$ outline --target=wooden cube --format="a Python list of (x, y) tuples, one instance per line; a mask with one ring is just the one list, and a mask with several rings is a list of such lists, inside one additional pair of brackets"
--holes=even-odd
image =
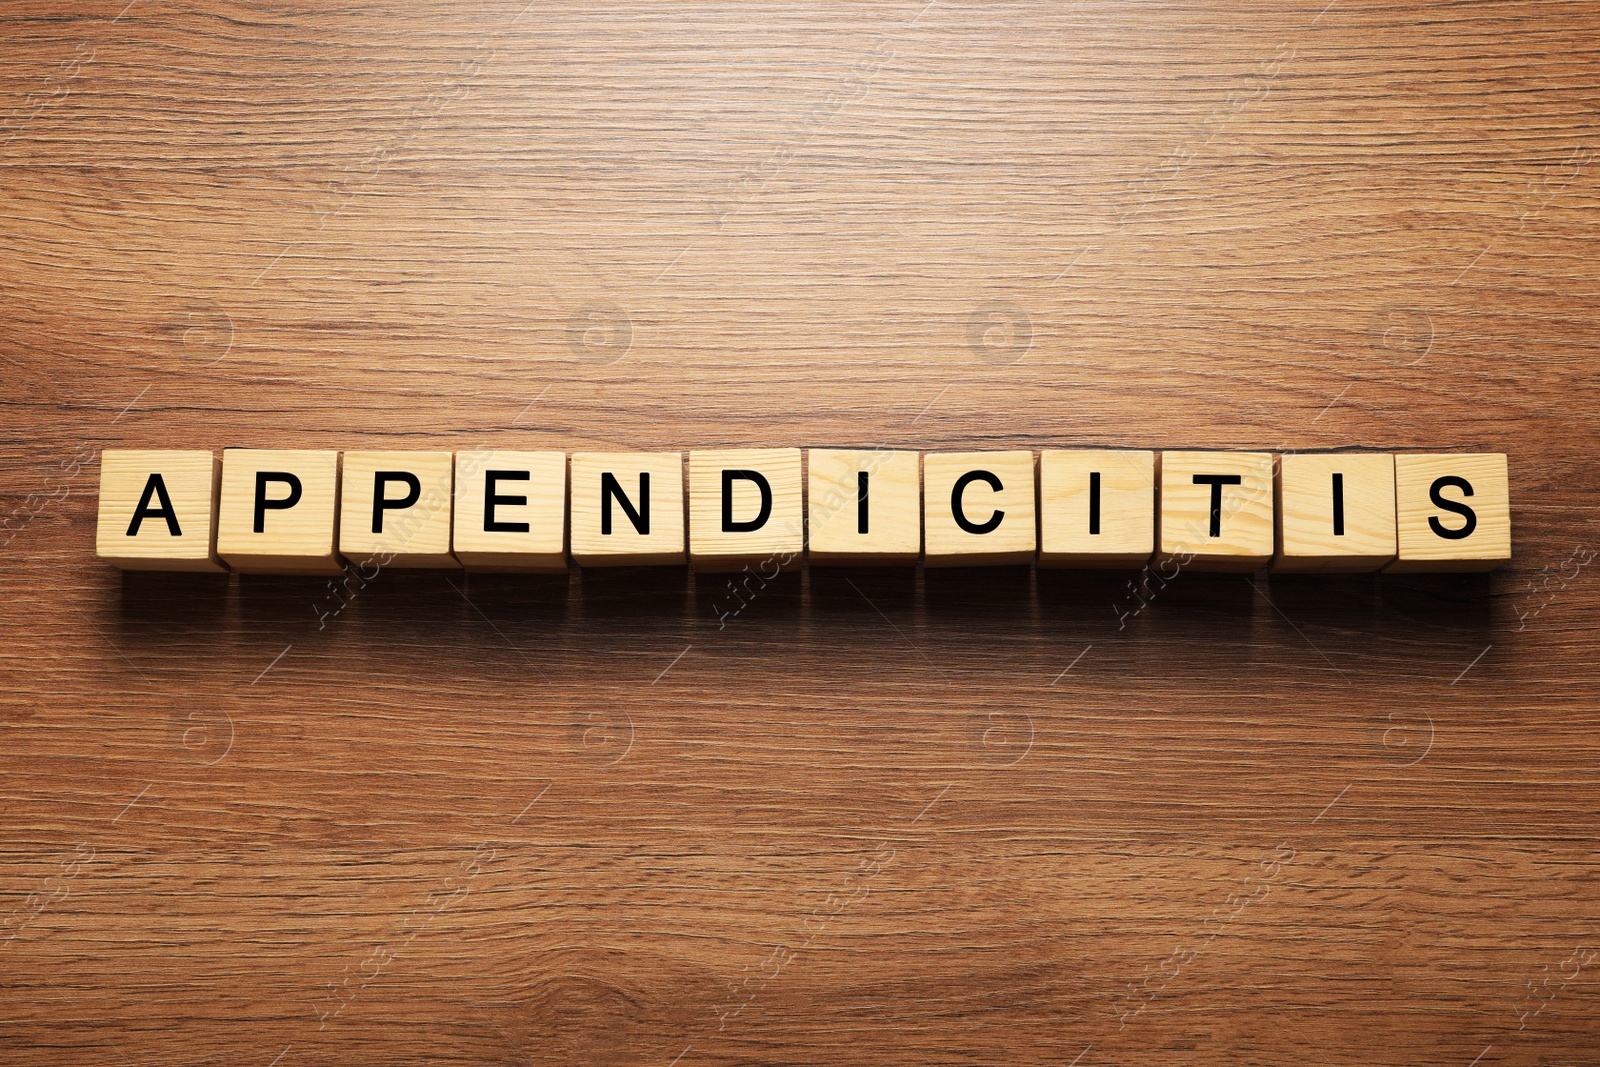
[(263, 450), (232, 448), (223, 451), (217, 539), (217, 553), (234, 571), (283, 574), (338, 574), (343, 565), (336, 551), (340, 465), (338, 452), (317, 450)]
[(930, 453), (923, 460), (925, 567), (1025, 564), (1033, 560), (1037, 546), (1035, 467), (1032, 451)]
[(1395, 559), (1396, 552), (1394, 458), (1391, 454), (1293, 454), (1280, 456), (1277, 489), (1278, 548), (1271, 565), (1277, 572), (1374, 572)]
[(911, 451), (810, 449), (808, 453), (808, 558), (815, 565), (914, 565), (921, 555), (922, 541), (921, 455)]
[(453, 554), (468, 570), (483, 571), (560, 573), (567, 571), (567, 458), (564, 452), (542, 452), (486, 450), (456, 453), (453, 525)]
[(145, 450), (104, 450), (102, 454), (96, 544), (96, 556), (121, 569), (200, 572), (226, 572), (216, 553), (217, 501), (221, 464), (211, 451)]
[(1040, 457), (1040, 566), (1086, 568), (1137, 567), (1147, 562), (1154, 551), (1156, 522), (1155, 453), (1145, 451), (1044, 450)]
[(572, 559), (584, 567), (682, 564), (686, 562), (682, 457), (680, 453), (578, 453), (571, 457), (570, 527)]
[(697, 572), (737, 571), (748, 565), (780, 570), (799, 568), (805, 539), (800, 449), (693, 450), (689, 455), (689, 556)]
[(1162, 562), (1197, 571), (1252, 571), (1266, 564), (1273, 556), (1275, 539), (1273, 457), (1270, 453), (1163, 452), (1160, 459), (1160, 491), (1158, 533), (1158, 554)]
[(451, 452), (415, 451), (357, 451), (344, 453), (339, 528), (339, 552), (353, 563), (402, 568), (456, 568), (460, 565), (451, 552), (451, 526), (454, 459)]
[(1505, 454), (1395, 455), (1398, 556), (1385, 570), (1396, 572), (1487, 571), (1509, 561), (1511, 554), (1508, 466)]

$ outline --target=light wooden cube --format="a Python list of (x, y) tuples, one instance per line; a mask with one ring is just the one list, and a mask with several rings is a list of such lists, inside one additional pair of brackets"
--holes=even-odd
[(567, 458), (565, 453), (484, 450), (456, 453), (453, 528), (453, 554), (469, 570), (484, 571), (556, 573), (567, 571)]
[(1466, 572), (1490, 570), (1510, 560), (1511, 552), (1508, 464), (1505, 454), (1395, 455), (1398, 556), (1385, 570), (1396, 572)]
[(222, 465), (211, 451), (145, 450), (106, 450), (102, 452), (96, 542), (96, 556), (121, 569), (199, 572), (225, 572), (216, 554), (217, 509), (216, 498)]
[(1276, 572), (1356, 573), (1377, 571), (1396, 557), (1396, 537), (1394, 459), (1393, 455), (1296, 453), (1280, 456), (1277, 489), (1278, 548), (1271, 565)]
[(1158, 538), (1160, 559), (1194, 571), (1252, 571), (1268, 563), (1275, 548), (1273, 456), (1269, 453), (1165, 452), (1161, 454)]
[(1154, 551), (1156, 522), (1155, 453), (1150, 451), (1044, 450), (1040, 457), (1040, 566), (1091, 568), (1137, 567), (1147, 562)]
[(921, 455), (911, 451), (810, 449), (808, 453), (808, 560), (815, 565), (914, 565), (921, 555), (922, 541)]
[(923, 459), (925, 566), (936, 567), (1023, 564), (1033, 561), (1037, 546), (1035, 467), (1032, 451), (930, 453)]
[(585, 567), (682, 564), (686, 562), (682, 457), (680, 453), (578, 453), (572, 454), (570, 513), (571, 551), (574, 561)]
[(456, 568), (460, 565), (451, 552), (451, 527), (454, 460), (451, 452), (419, 451), (357, 451), (344, 453), (339, 529), (339, 552), (353, 562), (400, 568)]
[(235, 571), (282, 574), (339, 574), (343, 565), (336, 551), (340, 464), (337, 451), (307, 450), (263, 450), (232, 448), (223, 451), (217, 542), (218, 555)]
[(748, 565), (786, 570), (800, 567), (805, 536), (802, 500), (802, 466), (799, 448), (690, 451), (689, 458), (689, 556), (697, 572), (737, 571)]

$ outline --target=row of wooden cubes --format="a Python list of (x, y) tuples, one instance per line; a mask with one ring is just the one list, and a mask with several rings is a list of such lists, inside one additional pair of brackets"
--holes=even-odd
[(1243, 453), (1059, 450), (938, 453), (790, 448), (690, 452), (686, 468), (680, 453), (620, 453), (258, 450), (190, 451), (107, 450), (103, 452), (96, 554), (124, 569), (336, 574), (346, 561), (363, 565), (541, 572), (583, 566), (692, 564), (701, 571), (798, 567), (804, 550), (812, 564), (957, 566), (1020, 564), (1086, 568), (1137, 567), (1153, 559), (1202, 570), (1334, 572), (1488, 570), (1511, 558), (1507, 462), (1502, 454)]

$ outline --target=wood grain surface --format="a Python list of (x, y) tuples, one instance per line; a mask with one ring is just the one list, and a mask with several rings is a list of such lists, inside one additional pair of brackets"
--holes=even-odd
[[(1595, 435), (1600, 13), (1591, 2), (1065, 2), (260, 4), (14, 0), (0, 33), (0, 485), (6, 517), (0, 623), (0, 1061), (8, 1064), (1441, 1064), (1593, 1064), (1600, 1041), (1600, 737)], [(1510, 454), (1516, 560), (1495, 575), (1324, 578), (993, 571), (807, 571), (754, 582), (668, 569), (509, 578), (380, 570), (343, 579), (121, 575), (93, 559), (97, 454), (102, 447), (643, 450), (881, 446), (951, 450), (1062, 447), (1449, 450)]]

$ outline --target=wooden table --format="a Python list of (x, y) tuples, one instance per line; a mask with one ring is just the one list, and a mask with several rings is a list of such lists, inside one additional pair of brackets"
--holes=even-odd
[[(1590, 1063), (1600, 1034), (1600, 819), (1595, 311), (1600, 14), (1592, 3), (1165, 3), (413, 4), (346, 7), (18, 2), (0, 43), (4, 561), (0, 655), (0, 1059), (9, 1064), (1437, 1064)], [(524, 578), (388, 571), (337, 589), (320, 579), (124, 577), (92, 558), (97, 454), (104, 447), (472, 448), (818, 446), (1478, 450), (1510, 454), (1516, 563), (1493, 576), (1304, 579), (1182, 576), (1163, 587), (1053, 571), (806, 572), (733, 596), (726, 579), (672, 569)]]

